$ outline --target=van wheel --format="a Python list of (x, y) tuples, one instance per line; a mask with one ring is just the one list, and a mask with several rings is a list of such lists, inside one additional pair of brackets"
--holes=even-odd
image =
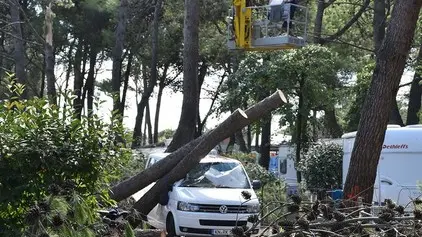
[(166, 223), (167, 237), (176, 237), (176, 231), (174, 221), (173, 215), (170, 212), (167, 218)]

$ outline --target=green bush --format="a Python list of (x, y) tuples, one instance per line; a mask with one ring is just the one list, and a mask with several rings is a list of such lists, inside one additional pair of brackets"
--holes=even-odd
[[(122, 144), (117, 142), (116, 137), (124, 137), (123, 127), (116, 121), (108, 124), (95, 114), (90, 117), (75, 118), (71, 98), (65, 94), (64, 108), (49, 104), (47, 99), (34, 98), (29, 100), (8, 100), (0, 102), (0, 220), (0, 231), (23, 231), (27, 225), (24, 218), (34, 205), (46, 199), (59, 190), (70, 190), (69, 193), (59, 193), (68, 197), (75, 193), (92, 202), (92, 196), (98, 201), (104, 202), (108, 200), (107, 188), (108, 184), (122, 177), (122, 169), (131, 158), (131, 151)], [(16, 89), (11, 88), (13, 93), (17, 93)]]
[(332, 143), (316, 143), (310, 147), (306, 153), (304, 153), (301, 160), (298, 164), (297, 169), (301, 172), (307, 188), (316, 189), (330, 189), (334, 188), (341, 187), (342, 181), (342, 163), (343, 153), (342, 148), (340, 145)]

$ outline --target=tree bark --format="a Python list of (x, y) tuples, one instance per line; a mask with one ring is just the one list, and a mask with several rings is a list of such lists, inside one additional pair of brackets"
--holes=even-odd
[(345, 197), (351, 199), (358, 195), (364, 198), (364, 203), (371, 203), (373, 196), (373, 187), (376, 177), (376, 173), (380, 154), (385, 136), (385, 132), (394, 98), (399, 86), (400, 80), (404, 70), (405, 62), (409, 52), (413, 38), (420, 9), (422, 4), (422, 0), (409, 0), (407, 1), (396, 1), (393, 10), (390, 23), (387, 29), (386, 36), (378, 52), (375, 68), (370, 88), (363, 107), (363, 112), (359, 123), (348, 172), (345, 184)]
[(409, 101), (407, 113), (407, 119), (406, 124), (408, 125), (419, 124), (419, 118), (418, 114), (421, 108), (421, 106), (422, 86), (420, 85), (421, 79), (421, 71), (419, 68), (421, 64), (422, 66), (422, 43), (421, 45), (418, 54), (415, 68), (416, 68), (413, 80), (411, 85), (409, 97)]
[[(267, 114), (287, 101), (280, 90), (261, 101), (244, 112), (240, 109), (236, 110), (233, 114), (213, 130), (200, 138), (200, 141), (196, 147), (184, 154), (184, 158), (179, 158), (180, 162), (176, 163), (177, 165), (170, 167), (169, 172), (163, 177), (139, 200), (133, 206), (142, 214), (146, 215), (158, 204), (158, 197), (161, 192), (168, 192), (168, 187), (178, 180), (184, 178), (189, 171), (196, 166), (203, 157), (221, 141), (230, 135), (246, 126), (256, 120)], [(167, 156), (164, 160), (171, 160)]]
[(17, 79), (17, 82), (25, 86), (25, 90), (24, 90), (22, 95), (20, 95), (23, 99), (27, 99), (29, 95), (28, 89), (29, 89), (28, 85), (27, 76), (25, 69), (26, 64), (24, 43), (22, 31), (21, 27), (20, 8), (20, 4), (18, 0), (10, 0), (10, 14), (12, 33), (14, 37), (13, 41), (14, 45), (14, 49), (13, 56), (15, 63), (15, 75)]
[[(148, 169), (143, 171), (128, 179), (127, 179), (111, 188), (110, 194), (111, 198), (117, 201), (120, 201), (126, 198), (149, 185), (151, 183), (159, 179), (168, 173), (188, 154), (196, 148), (203, 140), (206, 141), (213, 140), (208, 142), (210, 149), (201, 153), (206, 153), (217, 145), (221, 141), (228, 137), (236, 131), (246, 126), (255, 120), (260, 118), (265, 114), (277, 108), (282, 104), (286, 103), (286, 99), (281, 91), (277, 91), (277, 92), (245, 111), (248, 119), (235, 120), (227, 118), (223, 123), (213, 130), (196, 139), (173, 152), (165, 158), (157, 162)], [(227, 129), (227, 124), (229, 125)]]
[[(157, 68), (158, 47), (159, 21), (160, 12), (161, 10), (162, 0), (157, 0), (155, 7), (154, 14), (153, 26), (152, 43), (152, 48), (151, 77), (149, 82), (144, 88), (144, 92), (141, 99), (140, 103), (138, 105), (138, 113), (136, 119), (133, 135), (132, 149), (139, 146), (139, 138), (141, 134), (140, 131), (140, 126), (142, 125), (143, 115), (144, 108), (145, 108), (153, 91), (158, 79)], [(148, 80), (145, 77), (144, 80)]]
[(269, 169), (270, 154), (271, 140), (271, 114), (262, 119), (261, 120), (262, 124), (261, 131), (261, 136), (260, 153), (261, 155), (259, 160), (259, 164), (267, 170)]
[(183, 68), (184, 72), (183, 85), (183, 101), (181, 114), (178, 127), (171, 142), (165, 152), (171, 152), (176, 150), (194, 139), (195, 134), (199, 100), (198, 87), (198, 69), (199, 47), (199, 2), (196, 0), (185, 0), (184, 25), (184, 45)]
[[(121, 78), (122, 60), (126, 30), (128, 0), (120, 0), (120, 5), (118, 15), (118, 20), (116, 29), (115, 34), (115, 44), (112, 53), (113, 62), (112, 71), (112, 82), (113, 104), (113, 110), (121, 112), (120, 106), (121, 106), (120, 96)], [(122, 114), (119, 115), (123, 116)]]
[(56, 80), (54, 72), (55, 62), (54, 50), (53, 45), (53, 23), (51, 5), (51, 1), (46, 8), (45, 15), (45, 25), (46, 29), (45, 40), (45, 66), (47, 82), (47, 95), (51, 104), (57, 104), (56, 84)]

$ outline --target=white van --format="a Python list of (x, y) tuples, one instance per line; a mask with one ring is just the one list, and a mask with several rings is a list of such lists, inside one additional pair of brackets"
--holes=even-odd
[[(208, 155), (200, 161), (198, 165), (187, 174), (186, 178), (178, 181), (173, 185), (172, 190), (168, 192), (169, 198), (168, 204), (164, 206), (159, 204), (148, 214), (147, 218), (150, 225), (158, 229), (162, 229), (166, 230), (169, 236), (223, 236), (232, 235), (232, 229), (236, 226), (246, 226), (251, 227), (253, 224), (247, 221), (248, 217), (254, 215), (259, 215), (260, 209), (259, 201), (253, 189), (259, 189), (261, 185), (259, 181), (255, 181), (251, 182), (242, 164), (237, 160), (227, 158), (213, 155)], [(160, 153), (156, 154), (151, 154), (147, 161), (146, 168), (147, 168), (170, 153)], [(132, 196), (137, 201), (155, 184), (153, 183)], [(250, 199), (246, 198), (242, 194), (243, 190), (250, 194)], [(258, 234), (259, 227), (258, 225), (251, 234)]]
[[(383, 203), (385, 199), (390, 199), (399, 204), (405, 206), (411, 201), (411, 198), (416, 198), (422, 195), (422, 187), (418, 185), (422, 178), (422, 125), (410, 125), (405, 127), (401, 127), (397, 125), (388, 125), (386, 132), (384, 141), (378, 166), (377, 177), (374, 186), (374, 193), (373, 200), (375, 204)], [(356, 135), (356, 131), (342, 135), (344, 142), (343, 147), (344, 151), (343, 164), (343, 186), (347, 176), (351, 154)], [(408, 210), (412, 209), (413, 205), (408, 205)]]

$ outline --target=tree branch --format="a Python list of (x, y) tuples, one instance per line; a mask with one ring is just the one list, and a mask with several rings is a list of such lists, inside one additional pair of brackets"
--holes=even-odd
[(370, 1), (371, 0), (365, 0), (364, 4), (363, 4), (359, 10), (344, 26), (335, 33), (334, 34), (329, 36), (326, 38), (322, 38), (321, 40), (322, 42), (335, 40), (336, 39), (340, 37), (357, 21), (366, 10), (369, 5)]

